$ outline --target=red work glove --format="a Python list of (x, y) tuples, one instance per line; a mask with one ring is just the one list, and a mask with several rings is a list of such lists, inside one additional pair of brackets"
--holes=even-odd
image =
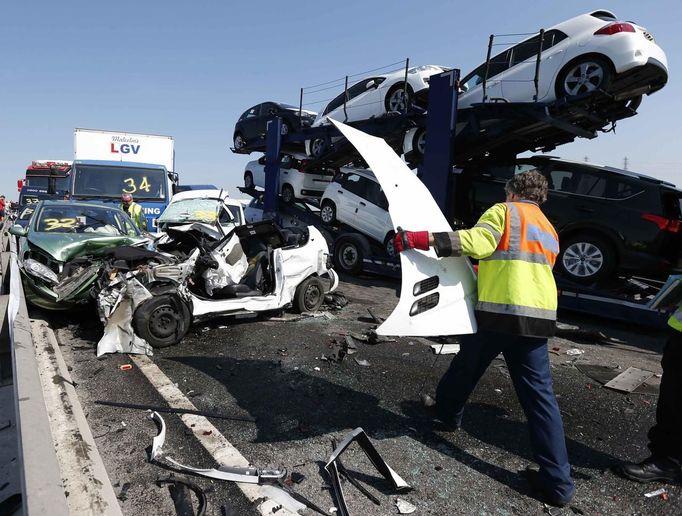
[(423, 231), (413, 232), (411, 231), (398, 231), (394, 238), (394, 248), (397, 252), (401, 252), (407, 249), (429, 250), (429, 231)]

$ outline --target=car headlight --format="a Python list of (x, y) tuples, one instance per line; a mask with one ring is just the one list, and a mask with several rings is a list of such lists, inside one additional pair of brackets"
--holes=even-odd
[(24, 270), (28, 273), (49, 283), (56, 284), (59, 282), (57, 274), (48, 267), (41, 263), (35, 260), (31, 259), (26, 259), (23, 263)]

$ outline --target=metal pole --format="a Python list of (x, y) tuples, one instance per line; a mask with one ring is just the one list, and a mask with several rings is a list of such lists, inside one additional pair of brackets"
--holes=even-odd
[(406, 58), (405, 70), (404, 79), (404, 101), (405, 99), (404, 106), (404, 113), (407, 113), (408, 107), (408, 76), (409, 62), (409, 58)]
[(299, 124), (301, 124), (302, 112), (303, 93), (303, 88), (300, 89), (299, 109)]
[(344, 113), (344, 123), (346, 122), (348, 118), (346, 108), (346, 103), (348, 99), (348, 76), (345, 76), (344, 97), (344, 103), (343, 107)]
[(535, 90), (534, 101), (537, 101), (539, 97), (539, 75), (541, 59), (541, 55), (543, 48), (544, 36), (545, 30), (541, 29), (539, 33), (539, 46), (536, 61), (535, 67), (534, 82)]
[(485, 102), (487, 98), (486, 85), (487, 80), (489, 72), (490, 64), (490, 60), (493, 43), (494, 39), (494, 35), (492, 33), (489, 38), (489, 42), (487, 52), (485, 72), (483, 79), (482, 87), (483, 93), (483, 102)]

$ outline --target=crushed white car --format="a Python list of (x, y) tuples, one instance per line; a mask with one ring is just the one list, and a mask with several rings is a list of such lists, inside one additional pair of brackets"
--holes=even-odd
[(268, 220), (258, 223), (238, 226), (217, 242), (206, 239), (204, 231), (196, 227), (185, 230), (167, 229), (171, 242), (159, 244), (153, 256), (137, 254), (121, 247), (108, 263), (101, 279), (103, 283), (98, 297), (99, 314), (105, 326), (105, 334), (98, 347), (98, 355), (109, 352), (150, 352), (143, 343), (156, 347), (165, 347), (176, 344), (185, 336), (192, 322), (227, 315), (249, 314), (279, 310), (291, 305), (296, 312), (315, 312), (323, 304), (325, 294), (334, 291), (338, 284), (338, 277), (331, 268), (331, 261), (326, 241), (316, 227), (281, 229)]

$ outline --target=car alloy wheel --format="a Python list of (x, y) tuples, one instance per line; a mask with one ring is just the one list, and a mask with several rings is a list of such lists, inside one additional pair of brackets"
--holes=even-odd
[(425, 130), (420, 130), (422, 131), (419, 131), (415, 139), (416, 141), (414, 146), (418, 152), (420, 156), (424, 156), (425, 152), (426, 132)]
[(326, 202), (321, 208), (320, 213), (320, 217), (322, 221), (326, 224), (330, 224), (334, 221), (335, 217), (335, 211), (332, 205)]
[(406, 95), (404, 88), (400, 87), (393, 90), (389, 95), (387, 103), (388, 111), (401, 112), (405, 112), (409, 104), (409, 93)]
[(319, 139), (314, 139), (311, 143), (311, 152), (312, 156), (316, 157), (320, 157), (324, 152), (326, 147), (325, 140), (317, 138)]
[(281, 193), (282, 199), (284, 203), (289, 204), (293, 203), (295, 199), (295, 197), (293, 189), (290, 185), (286, 184), (284, 185), (283, 185)]
[(575, 242), (567, 247), (562, 256), (562, 265), (567, 272), (572, 275), (581, 278), (587, 278), (597, 275), (604, 265), (605, 259), (601, 250), (595, 244), (588, 242)]
[(245, 144), (245, 140), (241, 134), (237, 134), (234, 138), (234, 148), (238, 150), (244, 148)]
[(281, 129), (281, 135), (285, 135), (289, 134), (290, 130), (289, 124), (286, 122), (282, 122)]
[(586, 61), (577, 64), (569, 70), (564, 79), (563, 84), (564, 92), (568, 95), (574, 96), (593, 92), (600, 88), (604, 83), (607, 72), (601, 62), (591, 61)]

